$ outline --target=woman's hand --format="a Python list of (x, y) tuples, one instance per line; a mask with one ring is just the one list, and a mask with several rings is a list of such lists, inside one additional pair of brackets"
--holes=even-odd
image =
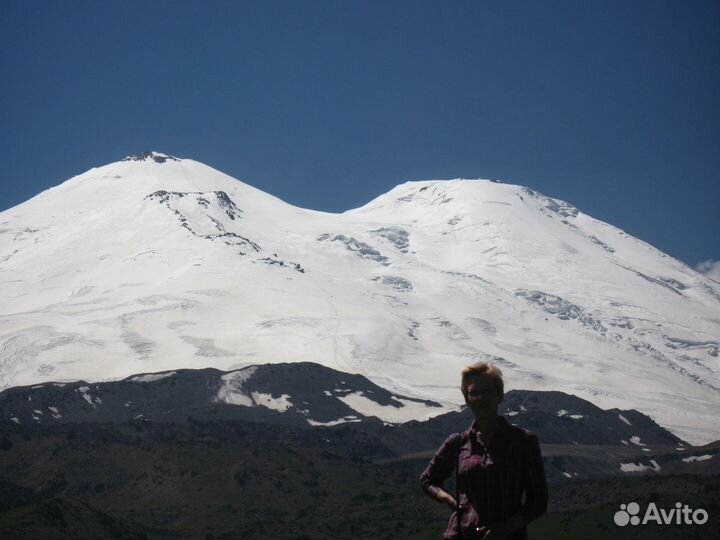
[(437, 500), (445, 504), (451, 508), (451, 510), (456, 511), (458, 507), (457, 503), (454, 497), (445, 491), (443, 490), (439, 490), (436, 496)]
[(508, 526), (502, 522), (486, 526), (480, 527), (477, 530), (478, 538), (484, 540), (504, 540), (512, 532)]

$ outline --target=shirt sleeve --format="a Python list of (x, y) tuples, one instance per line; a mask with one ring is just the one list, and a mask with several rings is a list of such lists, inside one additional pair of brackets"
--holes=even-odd
[(521, 511), (529, 520), (533, 520), (541, 516), (546, 512), (548, 501), (548, 490), (540, 448), (539, 441), (536, 435), (530, 433), (527, 442), (526, 455), (524, 460), (525, 494), (525, 503)]
[(420, 477), (420, 480), (423, 491), (432, 498), (435, 498), (439, 490), (443, 488), (444, 482), (451, 474), (456, 465), (457, 461), (460, 443), (460, 435), (456, 433), (449, 436), (440, 448)]

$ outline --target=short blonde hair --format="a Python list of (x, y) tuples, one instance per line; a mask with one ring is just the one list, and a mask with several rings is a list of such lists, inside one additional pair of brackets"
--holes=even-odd
[(504, 384), (501, 370), (493, 364), (485, 362), (478, 362), (463, 369), (461, 377), (461, 391), (464, 397), (467, 395), (467, 388), (471, 379), (477, 376), (482, 376), (490, 379), (501, 396), (504, 396)]

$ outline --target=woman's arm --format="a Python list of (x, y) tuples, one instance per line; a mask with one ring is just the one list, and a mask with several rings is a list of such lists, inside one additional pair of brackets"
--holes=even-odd
[(457, 507), (457, 502), (453, 496), (446, 492), (443, 488), (444, 482), (450, 475), (457, 464), (460, 442), (460, 435), (456, 433), (449, 436), (440, 448), (420, 477), (420, 481), (424, 492), (433, 498), (448, 505), (454, 511)]

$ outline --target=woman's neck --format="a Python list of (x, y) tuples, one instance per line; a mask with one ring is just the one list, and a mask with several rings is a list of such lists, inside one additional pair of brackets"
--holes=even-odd
[(491, 415), (484, 415), (475, 417), (475, 429), (480, 432), (484, 435), (490, 435), (494, 432), (499, 420), (499, 417), (496, 413)]

